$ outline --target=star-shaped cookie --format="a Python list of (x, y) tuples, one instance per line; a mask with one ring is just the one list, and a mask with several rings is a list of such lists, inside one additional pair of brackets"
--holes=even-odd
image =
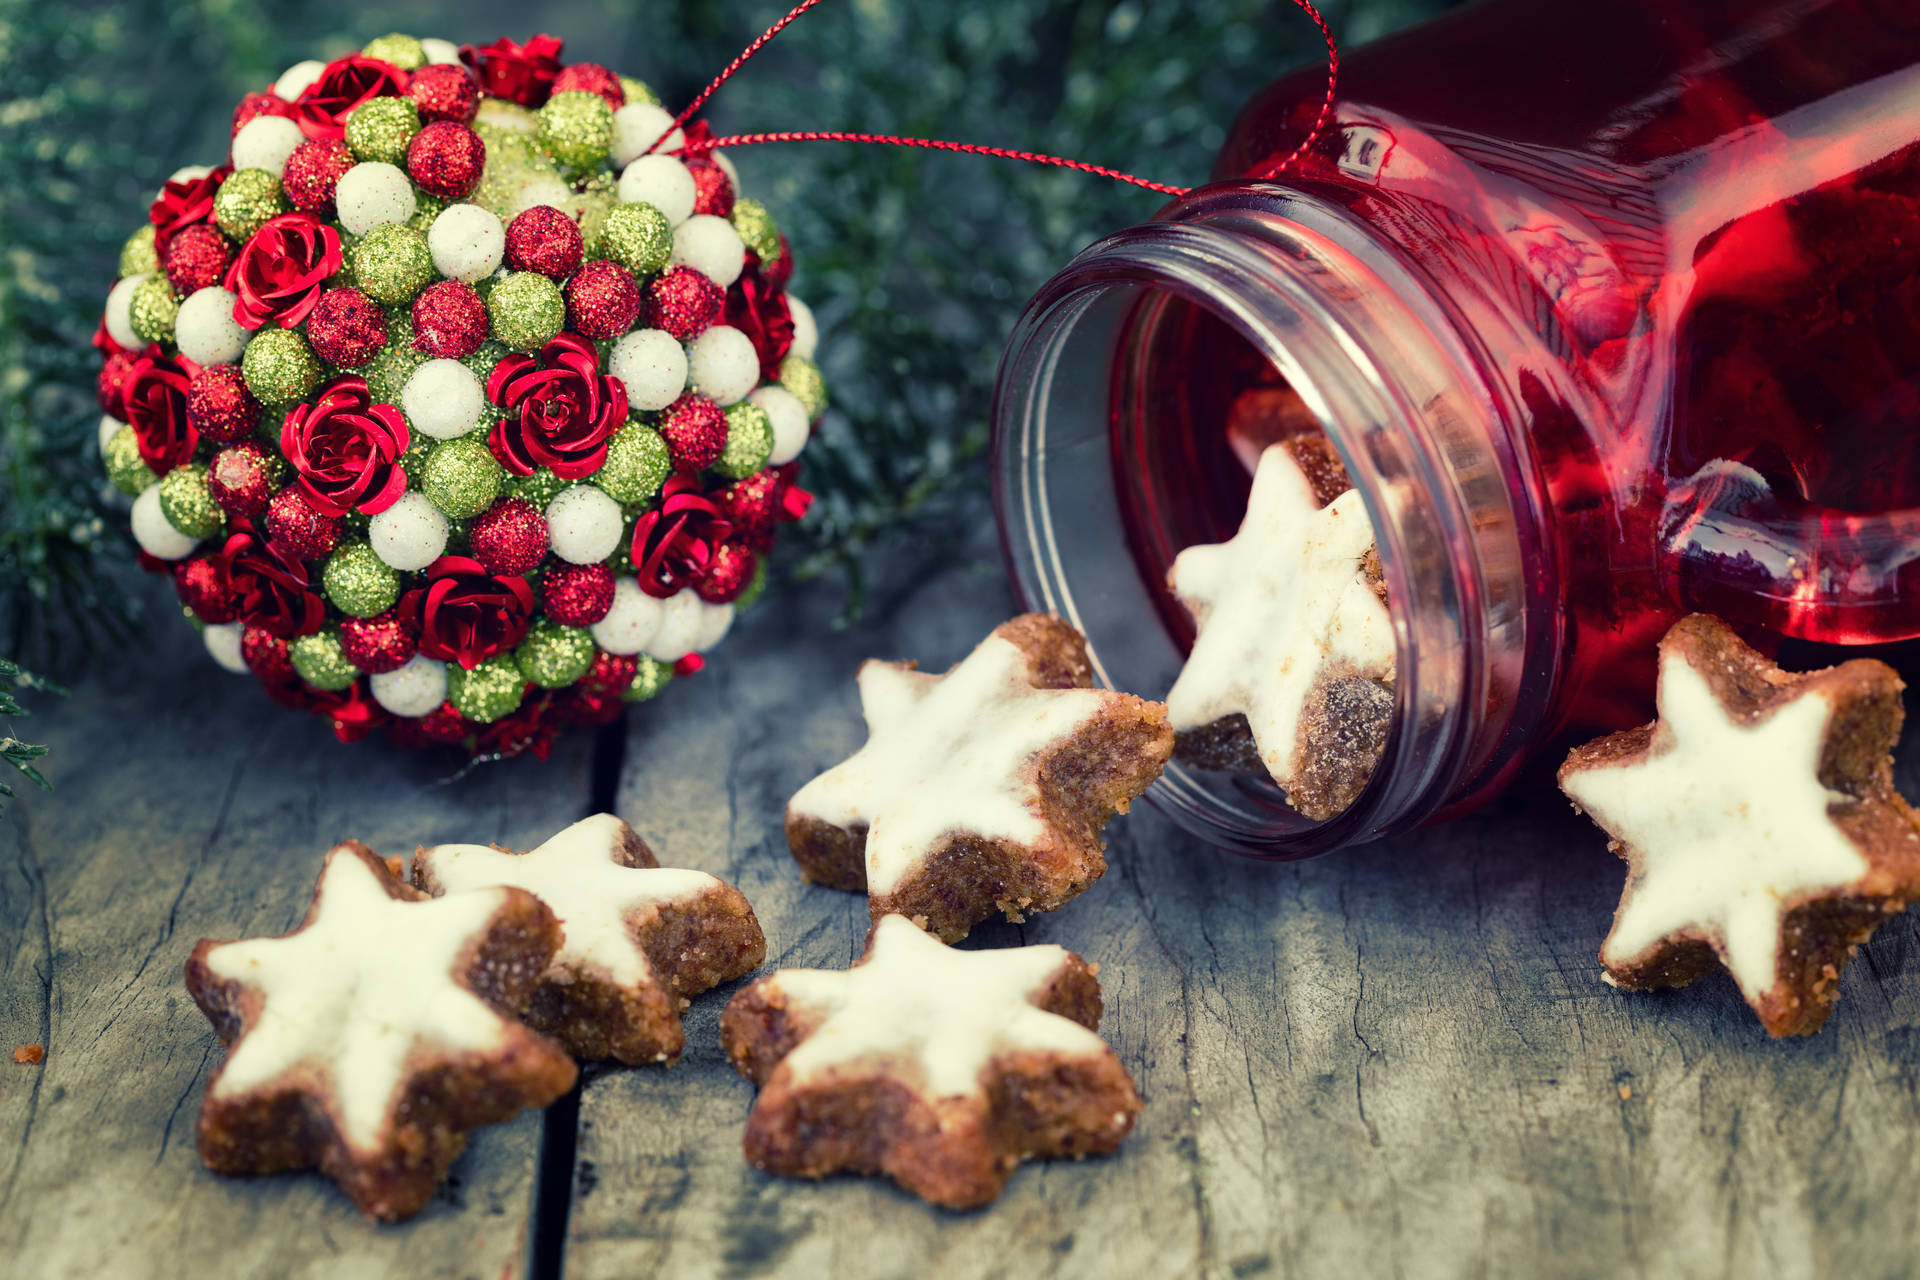
[(581, 820), (528, 853), (517, 853), (485, 845), (447, 844), (419, 848), (412, 867), (415, 884), (436, 896), (505, 884), (530, 892), (552, 909), (564, 928), (565, 940), (519, 1006), (525, 1020), (582, 1059), (613, 1058), (631, 1064), (673, 1061), (685, 1045), (680, 1015), (692, 996), (751, 971), (764, 960), (765, 940), (751, 908), (738, 890), (703, 872), (660, 867), (650, 848), (626, 822), (608, 813)]
[(969, 656), (944, 675), (917, 672), (911, 663), (865, 662), (857, 679), (870, 737), (861, 751), (804, 786), (787, 805), (786, 830), (791, 850), (807, 880), (869, 894), (871, 918), (903, 913), (950, 942), (997, 909), (1016, 922), (1027, 910), (1054, 911), (1105, 872), (1101, 827), (1156, 778), (1173, 748), (1163, 706), (1126, 694), (1093, 689), (1083, 638), (1065, 622), (1032, 613), (1000, 625)]
[(1169, 587), (1194, 617), (1197, 638), (1166, 700), (1170, 723), (1180, 737), (1179, 758), (1202, 768), (1265, 768), (1300, 814), (1323, 821), (1345, 810), (1363, 789), (1382, 750), (1392, 709), (1395, 646), (1390, 615), (1375, 573), (1374, 534), (1362, 501), (1324, 437), (1307, 437), (1270, 445), (1259, 456), (1241, 529), (1226, 543), (1187, 547), (1169, 572)]
[(364, 845), (348, 842), (330, 851), (302, 927), (282, 938), (198, 943), (186, 965), (186, 986), (232, 1051), (207, 1084), (198, 1125), (198, 1149), (207, 1166), (224, 1174), (258, 1174), (317, 1167), (334, 1179), (367, 1215), (387, 1222), (411, 1217), (423, 1207), (473, 1127), (507, 1120), (524, 1107), (544, 1107), (573, 1086), (576, 1066), (557, 1046), (513, 1020), (509, 1013), (559, 944), (561, 931), (552, 913), (529, 893), (498, 888), (432, 901), (400, 880)]
[(815, 1179), (835, 1172), (882, 1173), (928, 1201), (955, 1209), (984, 1205), (996, 1197), (1021, 1159), (1108, 1153), (1128, 1134), (1142, 1105), (1128, 1073), (1096, 1031), (1102, 1009), (1094, 968), (1057, 945), (963, 952), (946, 947), (898, 915), (876, 922), (864, 957), (847, 971), (781, 970), (737, 994), (722, 1015), (723, 1046), (738, 1070), (761, 1087), (742, 1142), (748, 1161), (767, 1173)]
[(1576, 748), (1558, 773), (1562, 790), (1612, 837), (1611, 847), (1629, 864), (1628, 881), (1600, 959), (1612, 984), (1635, 990), (1686, 984), (1724, 965), (1769, 1032), (1776, 1036), (1812, 1033), (1832, 1011), (1842, 966), (1878, 925), (1920, 895), (1920, 832), (1913, 809), (1893, 789), (1890, 753), (1902, 723), (1901, 681), (1884, 663), (1861, 659), (1806, 674), (1787, 673), (1747, 646), (1720, 620), (1695, 614), (1676, 623), (1660, 643), (1656, 722)]

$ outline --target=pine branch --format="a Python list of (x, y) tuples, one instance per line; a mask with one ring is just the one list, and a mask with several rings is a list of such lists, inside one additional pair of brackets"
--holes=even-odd
[[(0, 658), (0, 722), (32, 714), (15, 697), (15, 689), (29, 689), (63, 696), (66, 690), (23, 669), (7, 659)], [(8, 734), (0, 737), (0, 759), (15, 769), (24, 777), (44, 790), (52, 791), (52, 786), (32, 762), (48, 754), (48, 747), (27, 743)], [(16, 794), (6, 780), (0, 778), (0, 797), (11, 798)]]

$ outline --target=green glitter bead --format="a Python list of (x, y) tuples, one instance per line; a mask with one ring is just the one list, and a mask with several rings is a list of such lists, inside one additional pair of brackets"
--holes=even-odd
[(648, 502), (657, 494), (672, 469), (669, 448), (658, 432), (644, 425), (630, 424), (617, 431), (609, 440), (606, 459), (601, 469), (592, 476), (592, 482), (621, 504), (629, 505)]
[(737, 198), (731, 216), (731, 222), (746, 248), (757, 254), (763, 262), (770, 262), (779, 256), (779, 228), (762, 202), (749, 198)]
[(405, 224), (424, 235), (428, 233), (433, 222), (446, 207), (447, 202), (441, 198), (416, 188), (416, 214)]
[(538, 117), (534, 110), (502, 97), (483, 95), (472, 126), (488, 144), (488, 158), (490, 163), (493, 157), (493, 143), (496, 137), (503, 138), (510, 135), (532, 135), (538, 130)]
[(406, 383), (417, 369), (432, 357), (414, 345), (414, 338), (409, 309), (395, 307), (387, 317), (388, 342), (365, 366), (355, 371), (366, 379), (370, 394), (375, 401), (398, 406)]
[(627, 689), (622, 692), (622, 699), (629, 702), (645, 701), (657, 695), (673, 678), (673, 665), (653, 659), (644, 655), (637, 655), (635, 674)]
[(584, 256), (588, 259), (603, 257), (605, 221), (616, 201), (616, 180), (611, 173), (603, 172), (595, 175), (582, 184), (578, 194), (579, 204), (577, 219), (582, 235)]
[(400, 581), (397, 571), (380, 560), (369, 544), (363, 541), (342, 542), (327, 560), (323, 573), (323, 586), (328, 599), (344, 613), (357, 618), (372, 617), (389, 609), (398, 597)]
[(477, 723), (493, 723), (516, 709), (523, 700), (526, 682), (512, 656), (503, 654), (485, 661), (469, 671), (454, 663), (447, 664), (448, 700), (464, 715)]
[(470, 518), (485, 510), (498, 495), (504, 473), (478, 432), (436, 444), (420, 472), (421, 491), (446, 515), (456, 518)]
[(159, 479), (140, 456), (137, 437), (131, 426), (122, 425), (109, 439), (103, 451), (103, 460), (109, 480), (116, 488), (130, 496), (137, 496)]
[(362, 56), (386, 62), (405, 71), (416, 70), (427, 64), (427, 55), (420, 41), (415, 37), (399, 33), (390, 33), (368, 42), (361, 51)]
[(538, 145), (558, 162), (573, 169), (585, 169), (603, 164), (606, 160), (613, 130), (613, 110), (605, 99), (592, 91), (568, 91), (553, 95), (539, 111)]
[(721, 456), (713, 465), (713, 469), (723, 475), (738, 479), (754, 474), (766, 465), (773, 447), (774, 433), (769, 416), (757, 405), (741, 401), (724, 410), (728, 426), (726, 442)]
[(345, 122), (345, 141), (356, 157), (363, 161), (375, 161), (404, 166), (409, 144), (421, 127), (418, 111), (408, 98), (385, 95), (368, 100), (353, 110)]
[(310, 684), (324, 691), (339, 691), (355, 683), (359, 673), (344, 652), (336, 631), (330, 628), (316, 633), (291, 640), (288, 645), (288, 654), (295, 672)]
[(824, 411), (828, 403), (825, 383), (817, 364), (803, 357), (790, 354), (782, 363), (779, 372), (779, 383), (798, 399), (806, 411), (810, 421), (818, 418)]
[(533, 624), (514, 656), (520, 672), (526, 679), (547, 688), (564, 688), (581, 678), (592, 666), (596, 653), (596, 647), (589, 632), (585, 629), (562, 626), (543, 619)]
[(507, 347), (522, 351), (534, 351), (560, 332), (565, 323), (565, 304), (560, 288), (554, 281), (536, 272), (516, 272), (497, 282), (486, 299), (493, 337)]
[(757, 560), (754, 576), (733, 603), (737, 614), (747, 609), (757, 602), (765, 592), (769, 579), (769, 573), (766, 560), (762, 558)]
[(225, 524), (225, 512), (215, 499), (209, 487), (207, 471), (204, 466), (189, 463), (174, 467), (160, 482), (160, 507), (167, 521), (178, 531), (191, 537), (204, 539), (218, 532)]
[(118, 274), (123, 278), (148, 272), (158, 272), (161, 268), (155, 244), (155, 229), (150, 223), (140, 227), (127, 240), (121, 250)]
[(426, 241), (422, 233), (407, 225), (389, 224), (372, 229), (355, 247), (353, 257), (354, 272), (359, 288), (374, 301), (390, 306), (406, 304), (437, 277)]
[(220, 229), (235, 240), (243, 243), (268, 220), (289, 210), (279, 181), (272, 172), (261, 169), (242, 169), (230, 175), (219, 188), (214, 200), (214, 214)]
[[(293, 330), (268, 325), (260, 329), (245, 347), (241, 362), (242, 376), (252, 394), (264, 405), (287, 405), (304, 399), (313, 389), (322, 374), (321, 364), (303, 336)], [(261, 416), (263, 429), (270, 420), (276, 424), (280, 420), (272, 413)], [(277, 424), (272, 439), (278, 440)]]
[(624, 202), (613, 205), (604, 224), (602, 248), (606, 255), (642, 279), (660, 272), (669, 262), (673, 244), (673, 229), (666, 215), (653, 205), (643, 202)]
[(644, 81), (621, 74), (618, 79), (622, 87), (626, 103), (631, 104), (637, 102), (660, 106), (661, 99)]
[(130, 300), (130, 323), (136, 335), (145, 342), (172, 343), (179, 304), (166, 275), (155, 273), (143, 280), (135, 287)]

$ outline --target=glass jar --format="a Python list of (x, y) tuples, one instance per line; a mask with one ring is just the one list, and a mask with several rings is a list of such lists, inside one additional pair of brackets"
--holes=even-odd
[(1360, 799), (1326, 823), (1295, 815), (1269, 780), (1172, 767), (1151, 795), (1214, 843), (1263, 856), (1299, 857), (1395, 832), (1479, 803), (1568, 735), (1647, 719), (1655, 640), (1685, 610), (1714, 611), (1752, 634), (1851, 645), (1920, 636), (1920, 10), (1909, 0), (1491, 0), (1348, 55), (1331, 124), (1301, 160), (1274, 176), (1317, 113), (1324, 82), (1309, 70), (1257, 96), (1230, 131), (1211, 184), (1086, 250), (1033, 298), (1002, 359), (995, 409), (995, 494), (1012, 578), (1027, 607), (1057, 611), (1085, 632), (1102, 681), (1163, 697), (1193, 634), (1164, 580), (1180, 548), (1231, 537), (1244, 511), (1252, 461), (1266, 442), (1317, 427), (1337, 448), (1374, 524), (1397, 644), (1395, 707), (1384, 753)]

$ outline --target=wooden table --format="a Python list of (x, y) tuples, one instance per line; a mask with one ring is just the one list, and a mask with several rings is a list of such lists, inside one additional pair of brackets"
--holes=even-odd
[[(976, 930), (975, 946), (1056, 941), (1100, 963), (1108, 1010), (1103, 1030), (1140, 1083), (1147, 1110), (1118, 1157), (1026, 1167), (987, 1212), (935, 1211), (878, 1181), (779, 1182), (746, 1167), (737, 1146), (752, 1089), (721, 1060), (716, 1029), (725, 989), (695, 1002), (685, 1060), (669, 1070), (590, 1070), (575, 1103), (478, 1133), (437, 1201), (411, 1225), (373, 1227), (316, 1174), (232, 1182), (203, 1171), (192, 1149), (200, 1092), (222, 1050), (180, 982), (195, 939), (283, 933), (303, 913), (322, 850), (347, 835), (399, 854), (420, 842), (492, 840), (523, 847), (609, 802), (669, 860), (736, 882), (760, 913), (773, 965), (844, 966), (861, 949), (865, 901), (800, 883), (779, 836), (784, 798), (862, 739), (850, 674), (863, 655), (914, 656), (935, 669), (958, 657), (1009, 608), (990, 569), (951, 570), (854, 630), (836, 632), (819, 592), (777, 592), (742, 620), (715, 665), (632, 715), (625, 738), (565, 740), (549, 762), (495, 766), (443, 783), (446, 764), (374, 742), (349, 748), (204, 661), (191, 634), (161, 618), (151, 654), (108, 663), (31, 727), (53, 746), (54, 795), (27, 794), (0, 831), (0, 1274), (15, 1276), (489, 1277), (793, 1276), (1909, 1275), (1920, 1263), (1920, 936), (1910, 918), (1886, 927), (1848, 972), (1841, 1009), (1816, 1039), (1769, 1043), (1724, 978), (1682, 992), (1628, 997), (1603, 986), (1594, 957), (1622, 879), (1599, 834), (1548, 793), (1382, 846), (1299, 865), (1261, 865), (1207, 850), (1147, 808), (1113, 826), (1110, 874), (1060, 914)], [(7, 1065), (7, 1049), (45, 1043), (41, 1067)]]

